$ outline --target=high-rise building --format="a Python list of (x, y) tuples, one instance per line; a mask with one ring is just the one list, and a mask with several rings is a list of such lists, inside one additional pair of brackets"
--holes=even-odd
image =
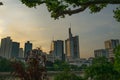
[(73, 39), (73, 46), (74, 54), (74, 58), (79, 58), (80, 54), (79, 56), (79, 36), (74, 36)]
[(113, 39), (105, 41), (105, 48), (108, 49), (113, 49), (119, 45), (120, 44), (118, 39)]
[(63, 60), (64, 56), (64, 41), (60, 40), (56, 40), (58, 41), (53, 41), (52, 44), (52, 51), (55, 58), (56, 59)]
[(32, 50), (32, 43), (29, 42), (31, 41), (27, 41), (25, 44), (24, 49), (24, 57), (26, 57), (28, 52)]
[(95, 57), (104, 57), (108, 58), (108, 51), (105, 49), (97, 49), (99, 50), (94, 50), (94, 53)]
[(19, 57), (21, 58), (25, 57), (24, 56), (23, 48), (19, 48)]
[(11, 53), (11, 58), (18, 58), (19, 56), (19, 51), (20, 43), (16, 42), (12, 42), (12, 46)]
[(6, 37), (6, 38), (1, 39), (1, 51), (0, 49), (1, 53), (0, 51), (0, 56), (7, 58), (11, 58), (11, 53), (12, 43), (12, 39), (10, 37)]
[(76, 58), (80, 58), (79, 49), (79, 36), (75, 36), (73, 37), (71, 32), (71, 28), (69, 28), (69, 37), (66, 41), (65, 39), (65, 47), (66, 55), (68, 59), (70, 58), (75, 59)]
[(1, 56), (1, 47), (0, 49), (0, 58)]
[(112, 39), (108, 40), (104, 42), (105, 44), (105, 49), (109, 50), (108, 51), (108, 54), (109, 58), (114, 58), (114, 48), (115, 48), (120, 44), (118, 39)]
[(68, 39), (66, 40), (65, 41), (65, 52), (67, 57), (71, 57), (71, 51), (70, 48), (71, 50), (70, 44), (70, 40)]

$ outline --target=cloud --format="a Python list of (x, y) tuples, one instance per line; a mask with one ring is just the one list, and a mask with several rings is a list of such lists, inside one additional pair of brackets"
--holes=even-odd
[(91, 14), (87, 11), (74, 15), (70, 16), (66, 16), (66, 18), (55, 20), (54, 19), (50, 17), (50, 14), (45, 6), (46, 5), (38, 6), (37, 9), (33, 8), (29, 8), (24, 5), (18, 0), (3, 0), (1, 1), (5, 4), (4, 5), (0, 7), (0, 13), (1, 11), (0, 18), (0, 32), (1, 36), (0, 37), (3, 38), (7, 36), (11, 36), (12, 39), (21, 43), (21, 47), (23, 47), (25, 42), (28, 40), (29, 40), (34, 44), (34, 48), (37, 47), (42, 46), (42, 47), (45, 51), (49, 51), (50, 47), (50, 44), (53, 38), (53, 36), (55, 40), (60, 39), (60, 40), (64, 40), (68, 38), (68, 28), (70, 27), (70, 23), (71, 23), (72, 31), (73, 35), (79, 35), (80, 43), (80, 48), (81, 56), (84, 57), (93, 55), (93, 53), (94, 49), (99, 48), (104, 48), (104, 41), (108, 39), (115, 38), (120, 38), (119, 33), (120, 28), (120, 24), (117, 22), (112, 18), (113, 14), (111, 10), (110, 12), (111, 7), (106, 8), (106, 9), (101, 12), (97, 14)]
[(0, 34), (2, 34), (3, 33), (5, 28), (4, 21), (0, 19)]

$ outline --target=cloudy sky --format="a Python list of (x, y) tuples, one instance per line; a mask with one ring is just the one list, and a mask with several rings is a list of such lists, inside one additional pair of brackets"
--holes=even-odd
[(110, 5), (106, 8), (103, 9), (100, 13), (94, 14), (90, 14), (89, 10), (87, 10), (81, 13), (70, 16), (66, 16), (64, 19), (54, 20), (54, 19), (50, 17), (50, 13), (47, 10), (46, 6), (42, 5), (37, 7), (38, 8), (29, 8), (27, 7), (18, 0), (0, 0), (5, 4), (2, 6), (0, 6), (0, 39), (9, 36), (14, 40), (12, 41), (16, 41), (21, 43), (20, 46), (23, 47), (25, 42), (28, 40), (32, 42), (34, 48), (42, 46), (43, 51), (49, 52), (48, 51), (50, 50), (50, 46), (51, 42), (53, 39), (54, 37), (54, 40), (64, 40), (68, 38), (68, 29), (70, 26), (70, 22), (71, 24), (71, 26), (73, 35), (79, 35), (80, 55), (82, 58), (86, 58), (92, 56), (93, 56), (94, 50), (104, 48), (104, 42), (105, 40), (114, 39), (120, 39), (120, 23), (116, 21), (115, 20), (113, 17), (113, 9), (116, 7)]

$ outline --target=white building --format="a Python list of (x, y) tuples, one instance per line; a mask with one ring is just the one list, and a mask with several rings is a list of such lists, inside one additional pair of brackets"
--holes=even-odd
[(82, 59), (75, 59), (71, 60), (73, 59), (69, 60), (69, 62), (68, 63), (72, 65), (80, 66), (85, 65), (90, 66), (92, 63), (92, 59), (88, 59), (88, 60), (84, 58), (80, 58)]

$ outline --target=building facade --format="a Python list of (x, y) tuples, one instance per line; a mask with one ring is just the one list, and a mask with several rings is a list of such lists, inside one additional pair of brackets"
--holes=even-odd
[(26, 57), (28, 52), (32, 50), (32, 43), (29, 42), (31, 41), (27, 41), (24, 46), (24, 57)]
[(18, 58), (19, 56), (19, 51), (20, 43), (16, 42), (12, 42), (12, 46), (11, 53), (11, 58)]
[(55, 40), (57, 41), (52, 41), (52, 52), (54, 56), (55, 59), (63, 60), (64, 56), (64, 41), (60, 40)]
[(11, 58), (11, 54), (12, 46), (12, 39), (10, 37), (6, 37), (6, 38), (1, 39), (1, 45), (0, 56), (1, 56), (8, 59), (9, 58)]
[(105, 49), (113, 49), (119, 45), (120, 44), (118, 39), (113, 39), (105, 41)]
[(114, 58), (114, 48), (116, 48), (119, 44), (120, 46), (119, 40), (117, 39), (112, 39), (108, 40), (104, 42), (105, 46), (105, 50), (106, 48), (108, 50), (108, 54), (109, 58)]
[(24, 56), (23, 48), (19, 48), (19, 57), (21, 58), (25, 57)]
[(69, 60), (70, 59), (80, 58), (79, 49), (79, 36), (74, 36), (74, 38), (71, 32), (71, 28), (69, 28), (69, 37), (66, 41), (65, 39), (65, 48), (66, 56)]
[(104, 57), (108, 58), (108, 50), (104, 49), (97, 49), (99, 50), (94, 50), (94, 53), (95, 57)]

